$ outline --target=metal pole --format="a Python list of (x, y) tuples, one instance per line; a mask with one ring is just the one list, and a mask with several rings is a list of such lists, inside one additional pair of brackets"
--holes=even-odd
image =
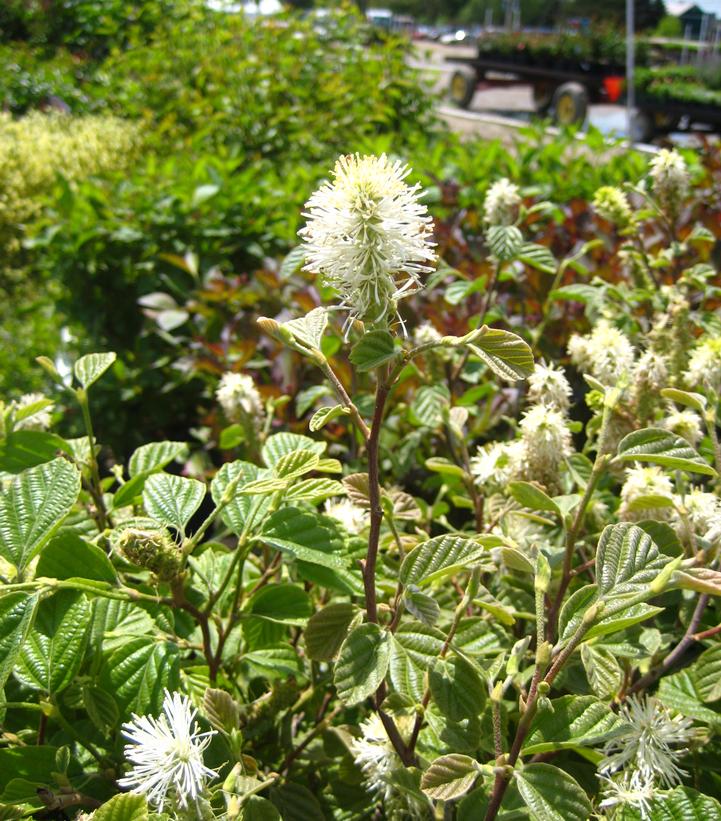
[(626, 0), (626, 90), (627, 112), (627, 127), (629, 143), (633, 144), (633, 123), (635, 103), (635, 82), (634, 78), (635, 56), (635, 45), (634, 0)]

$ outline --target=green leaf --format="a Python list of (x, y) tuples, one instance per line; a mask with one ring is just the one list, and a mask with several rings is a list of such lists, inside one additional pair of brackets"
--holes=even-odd
[(692, 675), (687, 669), (669, 676), (665, 676), (661, 679), (657, 695), (663, 704), (687, 717), (718, 727), (721, 722), (721, 713), (716, 712), (703, 704)]
[(520, 794), (529, 810), (532, 821), (588, 821), (593, 811), (592, 807), (585, 792), (571, 775), (554, 766), (544, 763), (531, 763), (515, 774), (516, 781)]
[(149, 477), (145, 484), (143, 492), (143, 500), (147, 513), (159, 522), (174, 527), (183, 535), (188, 522), (198, 509), (205, 495), (206, 489), (204, 483), (194, 479), (163, 473), (158, 473)]
[(280, 275), (282, 279), (288, 279), (300, 269), (305, 264), (305, 249), (303, 245), (299, 245), (292, 249), (284, 258), (281, 264), (280, 271)]
[(83, 703), (89, 717), (98, 730), (106, 735), (117, 726), (120, 716), (117, 704), (112, 696), (100, 687), (95, 685), (88, 684), (83, 687)]
[(111, 366), (117, 358), (115, 352), (109, 352), (105, 353), (94, 353), (83, 356), (75, 362), (73, 370), (76, 378), (82, 386), (86, 390), (104, 374)]
[(621, 523), (607, 526), (603, 531), (598, 545), (596, 557), (596, 576), (599, 595), (603, 597), (609, 594), (620, 595), (640, 592), (651, 584), (665, 565), (670, 561), (669, 557), (661, 555), (652, 539), (642, 528), (630, 523)]
[(142, 473), (148, 473), (163, 469), (172, 461), (181, 461), (187, 457), (188, 451), (188, 443), (177, 441), (162, 441), (145, 444), (141, 446), (134, 451), (130, 458), (129, 465), (129, 476), (134, 477)]
[(423, 774), (421, 782), (421, 790), (432, 799), (444, 801), (450, 801), (466, 793), (473, 785), (478, 777), (478, 766), (476, 761), (468, 756), (456, 753), (442, 756), (434, 760)]
[(93, 821), (148, 821), (149, 817), (147, 803), (144, 796), (130, 793), (116, 795), (96, 810), (93, 816)]
[(288, 583), (280, 583), (266, 586), (260, 589), (250, 598), (245, 610), (257, 617), (281, 624), (304, 625), (307, 619), (311, 616), (313, 611), (308, 593), (299, 586)]
[(473, 666), (462, 657), (457, 655), (448, 660), (439, 659), (429, 673), (429, 683), (431, 695), (438, 709), (451, 721), (459, 721), (465, 718), (480, 717), (486, 700), (485, 685)]
[(345, 546), (334, 531), (324, 526), (318, 515), (290, 506), (286, 506), (272, 514), (266, 522), (261, 537), (262, 541), (279, 550), (289, 553), (297, 559), (331, 568), (344, 568), (349, 562), (348, 557), (342, 552)]
[(721, 644), (717, 644), (704, 651), (692, 666), (691, 671), (695, 690), (704, 702), (713, 702), (721, 698)]
[(405, 607), (413, 616), (424, 624), (432, 626), (437, 621), (440, 616), (440, 607), (437, 601), (431, 596), (421, 592), (416, 588), (405, 589), (403, 600)]
[(246, 440), (246, 429), (242, 424), (234, 423), (223, 429), (220, 434), (219, 439), (219, 445), (220, 449), (225, 450), (236, 448)]
[(103, 550), (96, 545), (86, 541), (73, 531), (65, 529), (54, 536), (43, 550), (36, 565), (35, 578), (46, 577), (64, 580), (74, 577), (106, 582), (114, 584), (118, 578), (115, 569)]
[(286, 454), (279, 459), (274, 466), (274, 473), (278, 478), (287, 479), (297, 478), (313, 470), (317, 467), (320, 458), (318, 454), (308, 450), (297, 450), (290, 453)]
[(326, 308), (318, 307), (313, 309), (303, 317), (283, 323), (283, 327), (289, 329), (295, 338), (310, 348), (320, 349), (322, 338), (328, 323), (328, 312)]
[(293, 647), (289, 645), (280, 644), (275, 646), (260, 648), (244, 653), (242, 661), (252, 667), (254, 675), (260, 675), (271, 680), (278, 678), (286, 678), (290, 676), (299, 676), (302, 672), (302, 663)]
[(378, 367), (394, 358), (398, 355), (393, 337), (387, 330), (370, 330), (352, 347), (349, 358), (359, 371), (367, 371)]
[(532, 510), (540, 510), (552, 512), (561, 515), (561, 512), (558, 506), (545, 492), (535, 485), (524, 481), (513, 481), (508, 484), (508, 488), (512, 496), (519, 504)]
[(385, 678), (390, 659), (390, 633), (382, 630), (376, 623), (365, 623), (352, 630), (343, 643), (334, 672), (334, 681), (339, 699), (349, 705), (357, 704), (375, 692)]
[(318, 409), (313, 415), (310, 421), (309, 426), (310, 431), (314, 432), (319, 430), (333, 420), (341, 416), (350, 414), (350, 410), (342, 405), (338, 404), (334, 406), (325, 406)]
[(493, 329), (483, 326), (481, 334), (474, 338), (473, 343), (468, 345), (469, 349), (477, 356), (499, 377), (512, 381), (516, 381), (527, 378), (534, 370), (534, 362), (532, 350), (520, 337), (510, 332), (498, 329)]
[(0, 749), (0, 789), (6, 788), (12, 779), (24, 779), (42, 784), (47, 782), (48, 776), (55, 768), (55, 761), (58, 748), (50, 745), (35, 746), (27, 745)]
[(623, 730), (624, 724), (614, 712), (608, 709), (608, 705), (592, 696), (582, 696), (566, 695), (551, 701), (553, 710), (538, 712), (534, 718), (529, 733), (522, 750), (523, 755), (532, 755), (564, 749), (573, 749), (577, 747), (592, 747), (602, 744)]
[(706, 410), (707, 402), (706, 397), (701, 394), (683, 391), (675, 388), (665, 388), (661, 390), (661, 395), (665, 398), (677, 403), (693, 409), (703, 414)]
[(343, 485), (336, 480), (321, 478), (312, 478), (295, 484), (289, 489), (285, 495), (286, 502), (301, 501), (306, 501), (316, 504), (326, 499), (336, 496), (345, 495), (345, 489)]
[(508, 226), (491, 226), (486, 233), (486, 238), (492, 254), (500, 261), (510, 261), (517, 257), (523, 247), (523, 235), (517, 226), (510, 225)]
[(307, 787), (291, 782), (286, 782), (280, 786), (273, 788), (270, 792), (270, 798), (279, 811), (283, 821), (325, 821), (325, 816), (317, 800)]
[(627, 435), (621, 441), (618, 448), (618, 458), (624, 461), (634, 461), (647, 462), (676, 470), (680, 470), (710, 476), (716, 476), (716, 472), (689, 444), (685, 439), (666, 430), (658, 428), (646, 428)]
[(623, 685), (623, 671), (612, 652), (602, 647), (598, 647), (585, 643), (581, 648), (581, 658), (588, 681), (594, 693), (599, 697), (614, 698)]
[(358, 612), (358, 607), (348, 602), (341, 602), (328, 605), (311, 616), (306, 627), (304, 634), (306, 653), (310, 659), (318, 661), (330, 661), (334, 659), (347, 635), (350, 625)]
[(39, 600), (38, 595), (29, 596), (20, 592), (15, 592), (0, 596), (0, 697), (3, 688), (14, 668), (16, 660), (31, 628)]
[(317, 441), (301, 435), (288, 432), (282, 432), (269, 437), (262, 448), (262, 456), (264, 463), (272, 469), (282, 457), (296, 450), (308, 450), (321, 455), (325, 452), (327, 446), (325, 442)]
[(257, 480), (261, 471), (257, 466), (251, 463), (238, 460), (223, 465), (212, 480), (210, 488), (213, 500), (217, 507), (221, 502), (226, 490), (231, 483), (238, 481), (236, 493), (233, 498), (222, 510), (221, 517), (226, 525), (238, 536), (242, 532), (255, 502), (251, 496), (245, 496), (240, 493), (245, 486)]
[(0, 441), (0, 472), (17, 473), (40, 464), (51, 461), (59, 451), (71, 452), (69, 446), (61, 437), (45, 431), (23, 430), (15, 430), (5, 439)]
[(76, 468), (63, 458), (57, 458), (52, 461), (26, 470), (14, 477), (0, 496), (0, 555), (22, 570), (48, 541), (74, 505), (80, 491), (80, 475)]
[(282, 821), (281, 815), (275, 805), (269, 800), (256, 795), (251, 795), (244, 804), (241, 817), (241, 821)]
[(470, 568), (486, 557), (488, 549), (502, 544), (502, 540), (496, 537), (481, 537), (474, 539), (447, 535), (433, 538), (417, 545), (404, 559), (400, 571), (400, 580), (404, 586), (415, 585), (421, 587), (464, 569)]
[(123, 717), (131, 712), (141, 715), (147, 713), (158, 714), (162, 706), (165, 689), (174, 690), (179, 686), (179, 672), (180, 652), (176, 644), (169, 642), (141, 636), (124, 642), (110, 654), (103, 672), (102, 687), (115, 695)]
[(59, 693), (70, 685), (80, 668), (85, 649), (92, 610), (86, 596), (70, 590), (61, 590), (40, 603), (33, 628), (28, 635), (22, 648), (16, 673), (20, 679), (30, 686), (52, 695)]
[(558, 263), (549, 248), (543, 245), (532, 243), (524, 243), (521, 247), (517, 257), (521, 261), (530, 266), (545, 273), (551, 274), (555, 274), (558, 267)]
[(444, 410), (450, 407), (450, 394), (447, 387), (443, 384), (425, 385), (419, 388), (411, 404), (411, 418), (414, 424), (431, 428), (438, 428), (444, 420)]

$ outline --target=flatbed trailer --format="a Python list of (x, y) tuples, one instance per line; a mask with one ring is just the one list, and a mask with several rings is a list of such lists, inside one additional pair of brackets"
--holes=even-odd
[[(450, 80), (450, 98), (460, 108), (468, 108), (476, 91), (504, 85), (531, 85), (535, 111), (541, 116), (551, 116), (558, 125), (580, 124), (586, 119), (589, 103), (623, 103), (625, 98), (625, 67), (563, 60), (552, 66), (516, 59), (510, 56), (480, 54), (476, 57), (446, 57), (446, 61), (459, 65)], [(708, 104), (655, 99), (638, 93), (635, 101), (636, 111), (633, 124), (633, 139), (645, 142), (658, 135), (677, 130), (682, 126), (697, 125), (721, 133), (721, 108)]]

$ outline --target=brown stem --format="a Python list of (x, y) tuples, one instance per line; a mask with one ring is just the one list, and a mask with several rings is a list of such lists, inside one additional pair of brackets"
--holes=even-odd
[(653, 684), (679, 660), (693, 643), (698, 640), (695, 635), (708, 602), (709, 594), (701, 594), (698, 600), (690, 621), (683, 637), (673, 650), (666, 656), (658, 667), (651, 670), (639, 679), (630, 687), (628, 693), (632, 694), (644, 689)]

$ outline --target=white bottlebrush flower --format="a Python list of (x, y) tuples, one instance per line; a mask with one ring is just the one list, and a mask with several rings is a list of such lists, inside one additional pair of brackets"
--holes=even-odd
[(658, 391), (667, 385), (668, 381), (668, 366), (664, 357), (660, 354), (652, 350), (648, 350), (639, 357), (634, 370), (634, 376), (636, 384), (646, 390)]
[(673, 485), (671, 479), (657, 465), (631, 467), (628, 471), (621, 492), (621, 505), (618, 513), (622, 519), (630, 521), (648, 519), (668, 519), (671, 514), (672, 508), (668, 507), (646, 507), (635, 510), (631, 509), (631, 505), (640, 498), (657, 496), (672, 499), (673, 495)]
[(514, 223), (521, 200), (518, 187), (506, 178), (502, 178), (490, 186), (486, 194), (484, 205), (484, 214), (486, 223), (491, 226), (504, 226)]
[(721, 337), (707, 337), (695, 346), (690, 356), (687, 375), (687, 384), (691, 390), (697, 390), (702, 387), (717, 392), (721, 390)]
[(431, 271), (436, 257), (430, 237), (433, 221), (420, 201), (420, 185), (410, 186), (404, 181), (411, 170), (399, 161), (392, 161), (385, 156), (361, 156), (356, 154), (339, 158), (335, 166), (332, 183), (325, 182), (308, 200), (304, 214), (308, 221), (299, 233), (305, 245), (306, 261), (305, 270), (317, 273), (340, 294), (342, 308), (349, 310), (347, 328), (354, 318), (379, 323), (395, 311), (396, 302), (422, 287), (420, 275)]
[(582, 370), (590, 374), (606, 385), (614, 385), (622, 374), (631, 372), (634, 362), (634, 349), (629, 339), (606, 319), (601, 319), (591, 333), (587, 336), (573, 335), (569, 341), (568, 352), (573, 362)]
[[(429, 801), (406, 792), (401, 792), (393, 782), (393, 774), (404, 768), (401, 760), (389, 739), (380, 717), (374, 713), (360, 725), (361, 736), (351, 742), (351, 752), (357, 765), (362, 770), (366, 788), (378, 799), (383, 800), (385, 817), (399, 821), (410, 819), (427, 819), (430, 807)], [(402, 735), (412, 724), (412, 719), (408, 717), (397, 722)]]
[(536, 364), (534, 371), (528, 378), (528, 400), (535, 404), (544, 404), (564, 413), (569, 409), (571, 393), (571, 388), (562, 369), (541, 362)]
[(336, 500), (330, 499), (325, 502), (324, 510), (326, 515), (338, 521), (350, 535), (358, 534), (368, 524), (369, 516), (367, 511), (356, 505), (347, 498)]
[(689, 184), (689, 175), (686, 163), (682, 156), (675, 150), (661, 149), (657, 155), (653, 158), (650, 164), (650, 175), (652, 183), (652, 190), (662, 205), (677, 209), (688, 192)]
[(612, 186), (603, 186), (596, 191), (593, 201), (593, 207), (602, 218), (621, 228), (628, 226), (631, 222), (633, 218), (631, 208), (625, 193), (619, 188)]
[(216, 397), (228, 420), (234, 422), (240, 422), (244, 420), (251, 420), (255, 426), (259, 426), (261, 420), (264, 414), (264, 408), (261, 396), (253, 380), (249, 375), (231, 372), (226, 372), (221, 378), (216, 391)]
[(639, 811), (642, 819), (649, 818), (651, 803), (656, 796), (653, 782), (643, 778), (639, 771), (621, 773), (612, 778), (602, 775), (598, 777), (603, 781), (602, 790), (602, 799), (600, 803), (600, 808), (610, 811), (612, 817), (616, 810), (629, 806)]
[(709, 538), (709, 535), (721, 530), (721, 498), (715, 494), (694, 487), (682, 497), (676, 499), (679, 506), (684, 508), (691, 526), (696, 534), (704, 538)]
[(544, 404), (530, 406), (519, 423), (525, 450), (525, 467), (527, 478), (537, 480), (548, 486), (554, 484), (558, 477), (558, 471), (563, 460), (572, 453), (572, 439), (565, 415), (559, 411)]
[(149, 801), (160, 813), (169, 799), (183, 810), (196, 805), (204, 793), (206, 778), (218, 777), (216, 773), (204, 765), (203, 753), (215, 731), (200, 732), (197, 724), (194, 720), (197, 713), (187, 697), (176, 692), (172, 694), (166, 690), (160, 718), (133, 715), (133, 721), (123, 724), (123, 734), (130, 743), (125, 746), (125, 756), (133, 767), (126, 776), (117, 781), (120, 786), (146, 796)]
[(520, 439), (510, 442), (496, 442), (479, 447), (476, 454), (471, 460), (471, 471), (477, 484), (482, 487), (492, 486), (502, 490), (509, 481), (520, 478), (525, 460), (525, 445)]
[(413, 332), (413, 342), (415, 346), (425, 345), (431, 343), (439, 343), (443, 335), (429, 322), (425, 322), (418, 326)]
[(692, 446), (696, 446), (702, 437), (702, 421), (699, 415), (692, 410), (688, 409), (682, 410), (674, 410), (663, 420), (662, 425), (666, 429), (688, 441)]
[[(51, 404), (14, 423), (16, 429), (47, 431), (51, 424), (51, 413), (54, 406)], [(11, 404), (16, 414), (20, 411), (24, 410), (37, 403), (41, 402), (47, 398), (43, 394), (35, 392), (22, 395), (19, 399)]]
[(619, 715), (626, 725), (623, 732), (608, 741), (604, 749), (605, 757), (598, 768), (602, 775), (608, 775), (620, 771), (637, 772), (642, 782), (671, 787), (678, 783), (685, 774), (678, 766), (678, 761), (687, 753), (687, 746), (694, 736), (692, 720), (671, 711), (654, 697), (629, 696), (621, 706)]

